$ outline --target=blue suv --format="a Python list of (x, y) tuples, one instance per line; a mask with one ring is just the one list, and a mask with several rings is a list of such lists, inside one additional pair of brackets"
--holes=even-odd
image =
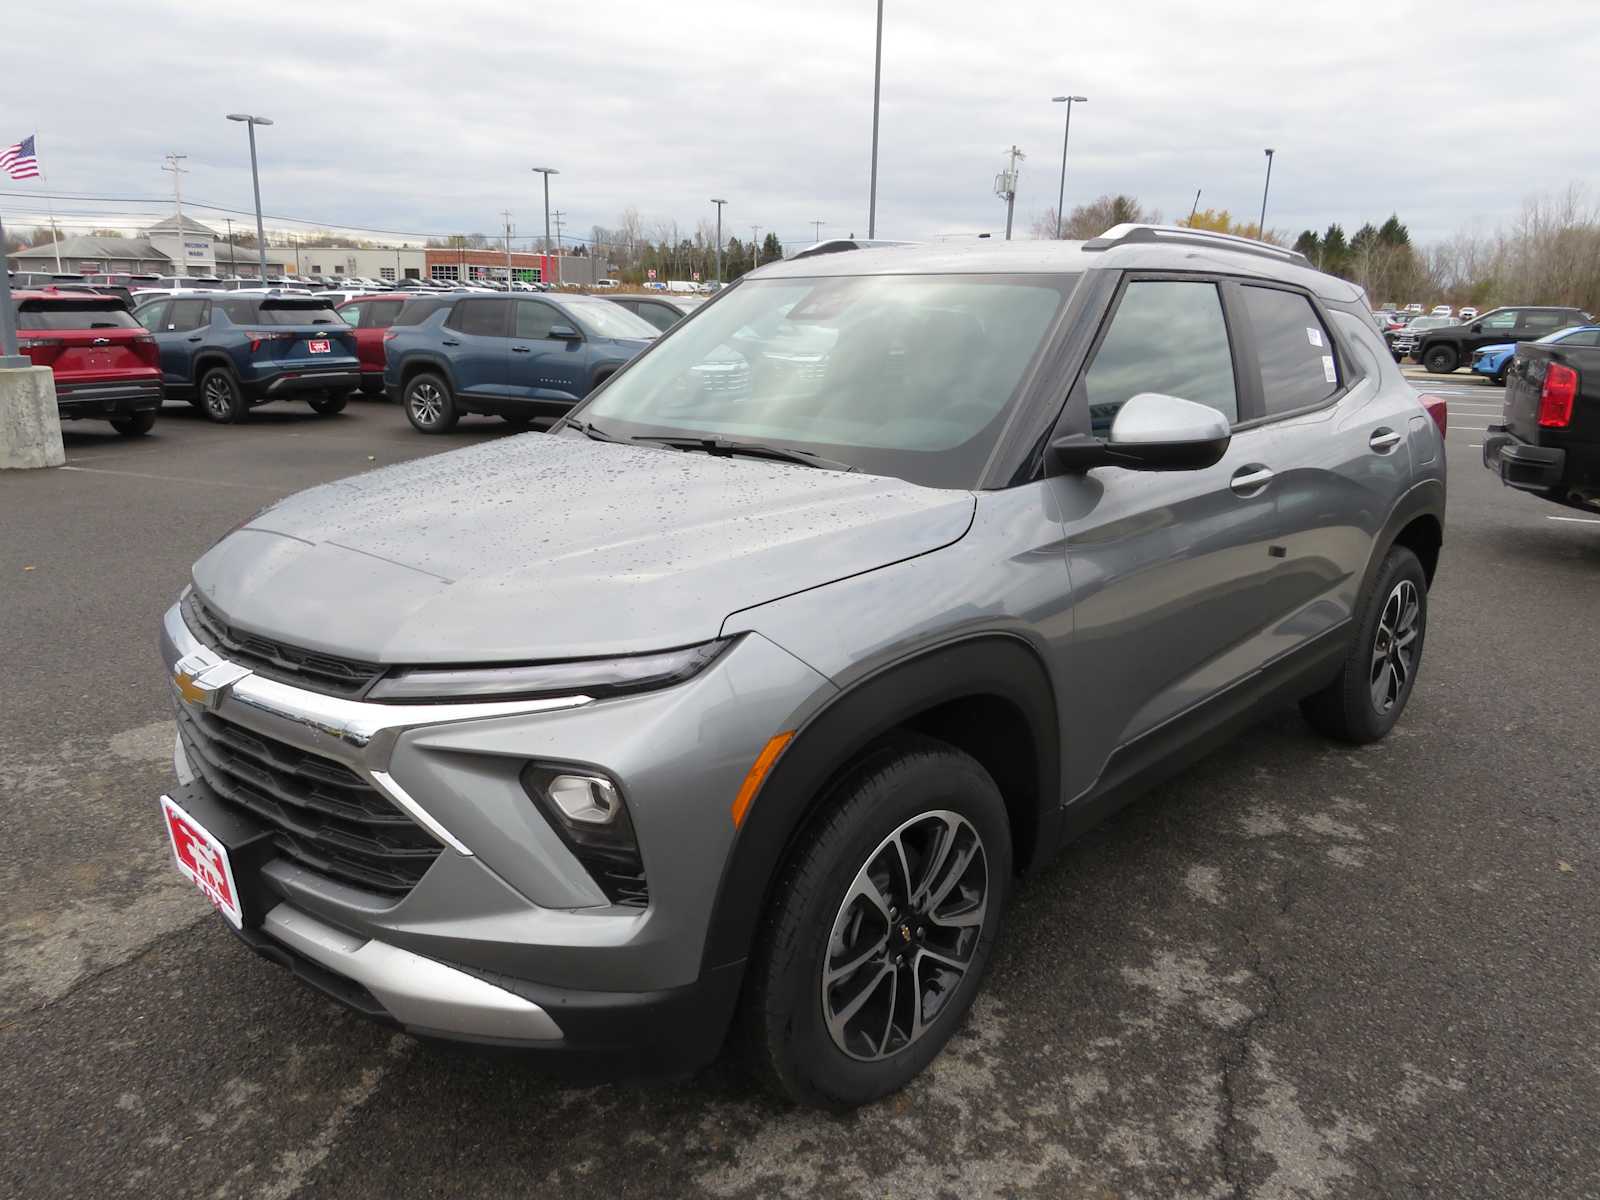
[(560, 417), (650, 343), (658, 331), (640, 318), (598, 297), (461, 296), (420, 298), (409, 304), (386, 335), (385, 394), (403, 403), (412, 426), (422, 433), (442, 433), (453, 427), (464, 412), (497, 415), (513, 425), (526, 426), (538, 417)]
[(326, 301), (311, 297), (218, 294), (164, 297), (139, 306), (134, 315), (154, 336), (158, 346), (162, 376), (168, 395), (186, 400), (214, 422), (231, 423), (241, 420), (252, 407), (287, 397), (305, 398), (319, 415), (341, 412), (351, 391), (360, 386), (361, 378), (353, 331)]

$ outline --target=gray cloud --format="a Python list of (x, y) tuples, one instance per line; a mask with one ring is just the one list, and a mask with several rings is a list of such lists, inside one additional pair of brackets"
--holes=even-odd
[[(728, 197), (725, 233), (774, 228), (788, 241), (809, 240), (814, 218), (831, 234), (866, 233), (874, 0), (815, 0), (803, 6), (741, 2), (538, 4), (388, 0), (382, 5), (225, 5), (179, 0), (124, 6), (66, 0), (28, 10), (26, 50), (13, 56), (1, 143), (37, 129), (50, 189), (158, 197), (171, 189), (160, 156), (187, 152), (186, 195), (241, 210), (251, 206), (244, 131), (222, 115), (247, 108), (277, 120), (260, 134), (265, 209), (325, 222), (432, 233), (495, 229), (506, 207), (523, 235), (543, 227), (535, 162), (560, 167), (551, 198), (577, 234), (634, 204), (647, 222), (676, 219), (686, 231), (711, 214), (710, 195)], [(1268, 225), (1286, 231), (1400, 215), (1424, 239), (1508, 219), (1527, 194), (1580, 182), (1600, 193), (1600, 150), (1585, 128), (1599, 98), (1600, 26), (1591, 0), (1546, 0), (1545, 4), (1218, 0), (1096, 5), (1039, 0), (992, 4), (887, 0), (878, 234), (915, 238), (1002, 228), (992, 182), (1012, 141), (1027, 151), (1017, 211), (1021, 225), (1056, 200), (1062, 112), (1048, 97), (1068, 89), (1091, 97), (1074, 115), (1067, 204), (1122, 190), (1174, 217), (1202, 187), (1202, 203), (1253, 219), (1259, 205), (1265, 145), (1278, 149)], [(0, 208), (13, 221), (42, 207), (7, 195)], [(62, 202), (63, 221), (93, 222), (93, 205)]]

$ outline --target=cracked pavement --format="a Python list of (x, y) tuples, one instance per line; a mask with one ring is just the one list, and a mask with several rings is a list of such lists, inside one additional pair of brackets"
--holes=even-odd
[(1479, 466), (1473, 443), (1500, 393), (1451, 382), (1451, 508), (1419, 688), (1393, 737), (1358, 750), (1317, 739), (1291, 710), (1274, 717), (1094, 830), (1016, 895), (983, 997), (944, 1055), (906, 1092), (847, 1116), (787, 1109), (754, 1092), (734, 1063), (722, 1062), (692, 1079), (579, 1084), (547, 1077), (531, 1059), (421, 1042), (353, 1017), (241, 947), (169, 864), (154, 800), (169, 778), (171, 729), (155, 642), (156, 622), (205, 546), (271, 499), (314, 482), (497, 435), (499, 422), (467, 420), (450, 438), (417, 437), (396, 408), (360, 401), (331, 422), (286, 407), (225, 430), (170, 405), (155, 435), (139, 443), (69, 426), (69, 471), (0, 475), (0, 643), (9, 676), (0, 700), (0, 1014), (0, 1194), (19, 1196), (279, 1197), (567, 1196), (1256, 1198), (1600, 1196), (1600, 1000), (1600, 789), (1593, 710), (1600, 644), (1592, 635), (1600, 589), (1600, 525), (1548, 520), (1560, 511), (1502, 488)]

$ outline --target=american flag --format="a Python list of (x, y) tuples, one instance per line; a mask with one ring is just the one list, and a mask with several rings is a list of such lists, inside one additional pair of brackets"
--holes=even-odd
[(30, 135), (19, 142), (0, 151), (0, 170), (4, 170), (13, 181), (40, 177), (35, 145), (35, 135)]

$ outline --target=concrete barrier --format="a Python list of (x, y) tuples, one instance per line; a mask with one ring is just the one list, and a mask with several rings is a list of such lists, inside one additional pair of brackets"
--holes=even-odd
[(30, 367), (0, 370), (0, 469), (21, 469), (60, 466), (66, 462), (52, 372), (48, 367)]

